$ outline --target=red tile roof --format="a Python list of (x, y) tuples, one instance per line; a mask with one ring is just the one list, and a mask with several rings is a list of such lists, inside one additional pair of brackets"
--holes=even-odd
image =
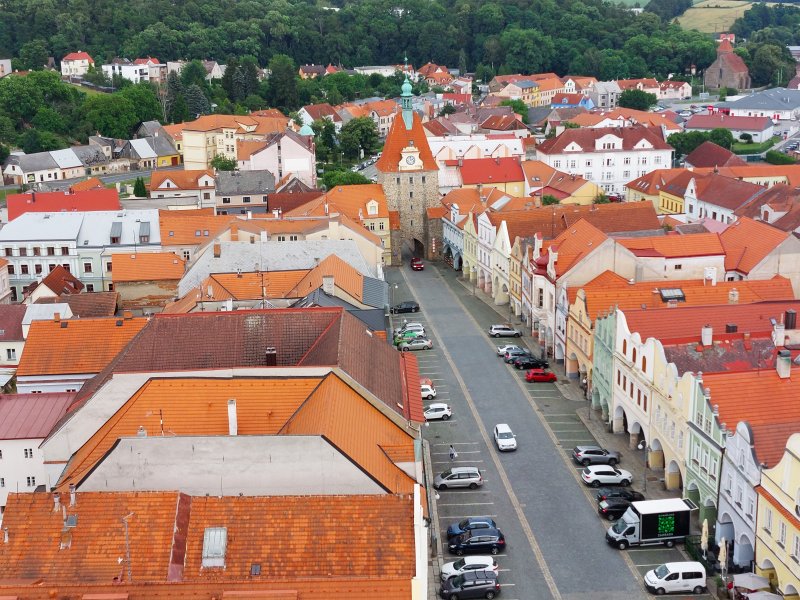
[(410, 130), (406, 129), (402, 113), (395, 118), (386, 139), (381, 158), (376, 162), (376, 169), (381, 172), (398, 172), (402, 154), (402, 149), (411, 145), (419, 149), (419, 156), (425, 171), (438, 171), (438, 167), (431, 152), (420, 117), (414, 112), (412, 119), (412, 126)]
[(326, 103), (307, 105), (302, 107), (309, 115), (313, 120), (320, 120), (324, 118), (329, 118), (334, 122), (341, 122), (341, 118), (332, 106)]
[(53, 426), (64, 414), (75, 398), (76, 393), (43, 393), (39, 394), (6, 394), (0, 395), (0, 440), (21, 439), (35, 439), (47, 437)]
[(178, 281), (183, 277), (185, 261), (174, 253), (168, 252), (145, 252), (143, 253), (118, 253), (112, 254), (112, 271), (114, 283), (158, 281)]
[(788, 238), (790, 234), (762, 222), (758, 222), (743, 216), (725, 229), (719, 237), (726, 254), (725, 261), (725, 270), (747, 274)]
[(27, 289), (27, 294), (32, 293), (39, 285), (44, 286), (49, 289), (55, 294), (59, 296), (79, 293), (85, 288), (84, 284), (74, 276), (61, 265), (57, 265), (41, 282), (32, 284)]
[[(213, 170), (207, 169), (201, 169), (199, 170), (190, 170), (156, 171), (152, 171), (149, 187), (151, 193), (156, 190), (161, 189), (168, 191), (183, 190), (208, 189), (212, 189), (214, 186), (213, 180), (214, 176)], [(212, 182), (207, 185), (200, 185), (199, 180), (205, 175), (211, 178)], [(168, 187), (161, 187), (167, 180), (174, 184)]]
[(5, 304), (0, 306), (0, 341), (23, 341), (23, 337), (22, 322), (27, 309), (27, 305), (17, 304)]
[(595, 227), (587, 220), (581, 219), (562, 233), (552, 241), (548, 250), (551, 255), (557, 254), (555, 265), (556, 276), (559, 277), (564, 274), (581, 260), (587, 256), (608, 238), (604, 233)]
[(703, 114), (698, 114), (691, 117), (684, 125), (685, 130), (712, 130), (718, 128), (729, 129), (739, 131), (753, 131), (760, 132), (772, 127), (772, 121), (767, 117), (753, 117), (725, 115), (721, 113), (716, 113), (707, 115)]
[(717, 233), (700, 233), (698, 234), (653, 236), (648, 237), (622, 238), (617, 240), (620, 244), (639, 256), (674, 258), (705, 256), (724, 256), (725, 252)]
[(609, 134), (622, 139), (622, 149), (630, 151), (643, 139), (651, 145), (653, 150), (668, 150), (672, 149), (656, 129), (647, 127), (604, 127), (602, 128), (588, 128), (566, 129), (556, 137), (546, 140), (537, 146), (537, 151), (550, 155), (564, 153), (567, 146), (573, 143), (580, 147), (582, 152), (594, 152), (596, 140)]
[(118, 210), (120, 206), (117, 190), (103, 188), (71, 193), (67, 192), (33, 192), (7, 195), (8, 218), (10, 222), (26, 212), (61, 212)]
[(67, 61), (73, 61), (86, 60), (93, 65), (94, 61), (91, 56), (87, 53), (83, 51), (79, 51), (77, 52), (72, 52), (66, 55), (62, 58), (62, 62)]
[[(490, 185), (513, 182), (524, 182), (525, 180), (521, 164), (516, 158), (510, 157), (506, 158), (491, 158), (463, 159), (460, 169), (463, 185), (475, 185), (480, 183)], [(446, 161), (446, 164), (458, 165), (458, 161)]]
[(35, 304), (66, 303), (69, 305), (74, 317), (86, 318), (97, 317), (108, 317), (112, 316), (116, 313), (118, 297), (118, 293), (113, 291), (107, 292), (95, 292), (89, 293), (69, 294), (65, 296), (40, 298), (36, 300)]
[(745, 160), (728, 150), (709, 141), (705, 141), (685, 157), (686, 164), (696, 167), (721, 167), (744, 166), (748, 164)]
[(69, 189), (72, 192), (80, 192), (89, 190), (105, 188), (105, 186), (99, 178), (95, 177), (91, 177), (87, 179), (76, 183), (71, 185)]

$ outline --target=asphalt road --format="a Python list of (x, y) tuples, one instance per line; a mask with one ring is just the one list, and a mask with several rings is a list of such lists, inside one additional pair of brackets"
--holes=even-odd
[[(97, 176), (104, 184), (108, 184), (132, 180), (138, 177), (149, 178), (154, 170), (141, 170), (139, 171), (129, 171)], [(57, 183), (61, 185), (68, 185), (82, 181), (86, 179), (85, 177), (66, 180), (51, 181), (46, 183)], [(158, 171), (183, 170), (183, 164), (177, 166), (163, 167), (158, 169)], [(16, 184), (14, 185), (0, 186), (0, 189), (16, 189), (20, 186)]]
[[(454, 409), (450, 421), (429, 423), (422, 434), (430, 443), (433, 472), (438, 474), (451, 466), (478, 466), (486, 480), (483, 488), (440, 491), (436, 500), (442, 534), (449, 524), (468, 516), (491, 516), (506, 536), (507, 549), (498, 556), (503, 600), (565, 599), (628, 599), (648, 597), (640, 581), (643, 573), (664, 561), (685, 560), (678, 549), (652, 548), (621, 552), (605, 544), (604, 533), (609, 524), (598, 517), (591, 493), (579, 480), (579, 468), (571, 462), (567, 451), (578, 443), (594, 443), (594, 438), (574, 413), (580, 403), (565, 398), (554, 383), (526, 384), (521, 373), (504, 364), (496, 355), (495, 346), (509, 340), (488, 338), (488, 325), (502, 321), (495, 310), (476, 298), (455, 279), (456, 273), (427, 264), (424, 272), (413, 272), (407, 267), (387, 269), (386, 279), (392, 286), (392, 303), (415, 299), (422, 305), (419, 313), (393, 316), (393, 327), (405, 320), (422, 322), (434, 344), (434, 350), (417, 352), (421, 376), (431, 378), (437, 389), (437, 402), (446, 402)], [(498, 453), (491, 434), (496, 423), (508, 423), (517, 436), (519, 450), (509, 453)], [(458, 558), (449, 554), (444, 540), (443, 559), (446, 563)], [(452, 443), (459, 455), (453, 462), (447, 454)]]

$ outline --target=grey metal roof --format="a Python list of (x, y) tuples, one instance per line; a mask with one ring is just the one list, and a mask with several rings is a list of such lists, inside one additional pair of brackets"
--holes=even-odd
[(800, 108), (800, 90), (796, 90), (784, 88), (774, 88), (752, 94), (739, 99), (727, 102), (719, 103), (716, 107), (728, 108), (758, 110), (792, 110)]
[(266, 170), (255, 170), (253, 171), (235, 171), (231, 172), (223, 171), (218, 172), (216, 178), (216, 189), (217, 195), (228, 196), (233, 196), (245, 194), (261, 194), (270, 193), (275, 190), (275, 178), (273, 174)]
[(84, 166), (90, 166), (104, 163), (108, 161), (108, 158), (103, 151), (101, 146), (94, 144), (78, 146), (72, 148), (73, 151)]
[(140, 237), (145, 236), (149, 236), (150, 234), (150, 222), (146, 222), (142, 221), (144, 222), (140, 222), (139, 233)]
[(151, 121), (146, 121), (142, 122), (137, 131), (140, 137), (145, 137), (154, 136), (157, 131), (159, 131), (162, 127), (158, 121), (153, 120)]
[(50, 152), (41, 152), (37, 153), (17, 156), (16, 161), (22, 171), (26, 173), (44, 170), (60, 168)]
[(381, 308), (385, 307), (388, 303), (388, 286), (386, 282), (376, 278), (370, 277), (364, 277), (362, 291), (362, 303), (372, 307)]
[(166, 134), (146, 138), (148, 142), (158, 156), (169, 156), (179, 154)]
[(51, 156), (58, 166), (63, 169), (81, 167), (82, 163), (71, 147), (66, 149), (51, 151)]
[(110, 231), (110, 238), (120, 238), (122, 235), (122, 221), (113, 221)]
[(300, 308), (313, 306), (328, 307), (342, 307), (365, 324), (371, 331), (380, 331), (385, 330), (386, 326), (385, 308), (360, 309), (340, 298), (324, 293), (321, 288), (317, 288), (307, 296), (293, 303), (292, 307)]
[(135, 139), (130, 141), (130, 145), (135, 151), (139, 158), (156, 158), (157, 155), (149, 143), (147, 139)]

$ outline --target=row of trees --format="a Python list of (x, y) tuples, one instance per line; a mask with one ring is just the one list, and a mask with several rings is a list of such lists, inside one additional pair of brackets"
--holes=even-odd
[(116, 56), (156, 56), (162, 61), (186, 58), (225, 60), (232, 54), (243, 64), (249, 61), (265, 66), (278, 54), (289, 55), (298, 63), (357, 65), (399, 63), (405, 54), (416, 65), (430, 61), (481, 73), (550, 71), (591, 75), (605, 79), (685, 72), (693, 63), (702, 69), (714, 59), (714, 42), (708, 36), (669, 24), (670, 16), (647, 12), (638, 16), (626, 8), (601, 0), (530, 0), (526, 1), (436, 0), (363, 0), (358, 2), (330, 1), (324, 6), (301, 0), (253, 0), (223, 4), (210, 0), (133, 0), (124, 3), (72, 0), (64, 6), (54, 0), (4, 0), (0, 28), (0, 53), (20, 58), (17, 66), (37, 69), (50, 55), (58, 58), (78, 49), (89, 51), (99, 64)]

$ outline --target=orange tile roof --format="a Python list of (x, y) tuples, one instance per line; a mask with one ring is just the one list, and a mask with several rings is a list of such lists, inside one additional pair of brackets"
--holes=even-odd
[(800, 519), (785, 508), (785, 506), (781, 503), (761, 485), (757, 485), (755, 489), (758, 494), (778, 511), (784, 519), (788, 521), (795, 529), (800, 529)]
[(155, 190), (160, 189), (163, 183), (168, 180), (172, 182), (176, 187), (162, 188), (165, 190), (210, 189), (214, 187), (213, 182), (209, 185), (199, 185), (198, 180), (205, 174), (213, 180), (214, 176), (213, 170), (207, 169), (199, 169), (197, 170), (152, 171), (149, 187), (151, 193)]
[(182, 140), (183, 130), (184, 126), (183, 122), (178, 124), (164, 125), (162, 127), (166, 132), (174, 141), (178, 141)]
[(285, 117), (266, 117), (250, 115), (245, 116), (218, 114), (203, 115), (194, 121), (183, 123), (183, 131), (212, 131), (220, 129), (235, 129), (238, 134), (262, 135), (283, 131), (288, 125), (289, 119)]
[(123, 347), (141, 331), (149, 321), (145, 318), (118, 319), (114, 318), (88, 318), (90, 319), (36, 321), (32, 322), (17, 371), (18, 376), (54, 375), (61, 374), (86, 374), (97, 373), (107, 366)]
[(70, 191), (74, 192), (85, 191), (94, 189), (105, 188), (105, 185), (96, 177), (91, 177), (85, 180), (75, 183), (70, 186)]
[[(388, 207), (386, 198), (383, 188), (380, 184), (363, 184), (359, 185), (339, 186), (328, 191), (321, 200), (319, 205), (324, 213), (324, 201), (329, 203), (328, 211), (332, 213), (334, 207), (340, 212), (359, 222), (363, 219), (376, 218), (388, 218)], [(366, 204), (373, 199), (378, 203), (378, 213), (374, 215), (368, 214)], [(318, 207), (314, 214), (320, 215)], [(302, 207), (297, 211), (301, 211), (306, 207)]]
[(337, 256), (332, 254), (327, 257), (316, 266), (309, 271), (303, 279), (299, 281), (291, 291), (287, 292), (287, 297), (303, 297), (322, 286), (324, 276), (334, 276), (334, 284), (359, 302), (363, 301), (363, 283), (364, 275)]
[(308, 270), (288, 270), (286, 271), (273, 271), (261, 273), (245, 272), (240, 274), (232, 273), (226, 273), (212, 274), (203, 285), (204, 295), (211, 285), (216, 295), (223, 293), (222, 299), (230, 297), (241, 300), (262, 298), (262, 286), (268, 298), (275, 298), (284, 297), (308, 274)]
[(700, 233), (697, 234), (653, 236), (636, 238), (618, 238), (618, 242), (638, 256), (644, 256), (672, 258), (680, 258), (685, 257), (725, 255), (725, 251), (720, 241), (718, 233)]
[(678, 176), (686, 172), (686, 169), (657, 169), (649, 172), (643, 176), (629, 182), (626, 187), (648, 195), (658, 195), (661, 189), (665, 187), (671, 181)]
[(550, 253), (558, 253), (555, 265), (556, 277), (561, 276), (600, 245), (608, 236), (585, 220), (581, 219), (553, 240), (549, 250)]
[(569, 119), (570, 121), (581, 127), (592, 127), (606, 119), (617, 120), (622, 119), (648, 126), (664, 126), (669, 132), (680, 131), (681, 127), (672, 121), (662, 113), (653, 113), (625, 108), (617, 108), (610, 111), (606, 111), (598, 109), (591, 111), (581, 113)]
[(394, 121), (385, 141), (382, 155), (376, 164), (376, 169), (381, 172), (398, 172), (402, 154), (402, 149), (413, 144), (419, 151), (419, 155), (424, 171), (438, 171), (438, 166), (431, 152), (419, 114), (413, 113), (412, 128), (407, 130), (401, 113)]
[(255, 141), (245, 140), (237, 140), (236, 144), (237, 160), (249, 160), (252, 154), (266, 147), (266, 142), (259, 140)]
[(350, 387), (337, 377), (329, 375), (281, 430), (282, 435), (323, 435), (355, 462), (390, 493), (413, 494), (414, 481), (380, 448), (383, 444), (404, 446), (408, 452), (413, 450), (414, 441), (407, 433), (388, 421), (380, 411), (353, 391)]
[(399, 211), (389, 211), (389, 218), (390, 230), (399, 230), (401, 227)]
[(758, 222), (746, 217), (742, 217), (727, 227), (719, 236), (726, 255), (725, 260), (725, 270), (747, 274), (791, 235), (763, 222)]
[(476, 188), (457, 188), (447, 193), (442, 199), (442, 203), (449, 207), (455, 204), (458, 206), (459, 214), (465, 215), (477, 208), (482, 208), (483, 204), (480, 193)]
[(176, 211), (160, 210), (159, 215), (159, 222), (161, 241), (162, 246), (170, 246), (199, 245), (207, 242), (220, 231), (235, 221), (235, 217), (221, 215), (217, 216), (210, 213), (198, 214), (194, 211), (190, 215), (188, 211)]
[(739, 303), (744, 304), (762, 301), (792, 299), (794, 296), (791, 281), (783, 277), (777, 276), (767, 280), (747, 280), (732, 282), (719, 282), (713, 286), (711, 282), (701, 279), (653, 281), (645, 281), (631, 284), (628, 280), (610, 271), (606, 271), (586, 284), (567, 288), (570, 305), (575, 301), (579, 288), (585, 291), (588, 316), (593, 322), (602, 313), (616, 307), (622, 310), (635, 309), (645, 307), (649, 309), (665, 308), (668, 304), (661, 298), (660, 289), (680, 289), (684, 292), (685, 300), (679, 303), (679, 307), (726, 304), (731, 290), (736, 289), (739, 293)]
[(521, 164), (524, 175), (529, 185), (534, 188), (551, 188), (570, 195), (576, 192), (589, 182), (583, 177), (562, 172), (551, 167), (544, 162), (533, 160), (528, 161), (523, 161)]
[[(0, 546), (0, 593), (12, 586), (24, 589), (19, 598), (51, 598), (88, 599), (78, 590), (66, 597), (61, 589), (66, 585), (83, 585), (85, 590), (108, 585), (114, 593), (96, 597), (141, 599), (157, 597), (152, 591), (164, 588), (158, 598), (266, 598), (282, 600), (317, 597), (335, 600), (381, 598), (396, 600), (410, 597), (410, 584), (415, 572), (415, 545), (413, 533), (413, 497), (399, 495), (194, 497), (176, 492), (79, 492), (74, 508), (65, 493), (61, 498), (68, 516), (77, 515), (77, 525), (64, 532), (62, 512), (54, 510), (51, 494), (10, 494), (4, 523), (9, 529), (9, 542)], [(204, 532), (207, 528), (224, 526), (228, 529), (224, 568), (202, 568)], [(401, 593), (382, 593), (370, 578), (388, 579)], [(261, 577), (249, 575), (253, 563), (261, 564)], [(279, 560), (263, 560), (274, 555), (275, 548), (281, 548)], [(130, 565), (120, 565), (119, 557), (130, 556)], [(133, 572), (133, 582), (127, 580), (126, 566)], [(327, 514), (325, 527), (314, 526)], [(120, 519), (127, 517), (127, 537)], [(64, 542), (70, 543), (67, 549), (59, 549)], [(376, 547), (375, 539), (384, 540)]]
[(140, 282), (149, 281), (180, 280), (184, 273), (185, 260), (171, 252), (158, 252), (146, 253), (118, 253), (112, 254), (112, 266), (113, 282)]
[[(797, 401), (800, 390), (800, 371), (794, 367), (790, 378), (784, 380), (779, 377), (775, 368), (722, 373), (703, 373), (703, 387), (711, 389), (711, 404), (719, 407), (718, 421), (727, 425), (729, 429), (735, 429), (737, 422), (746, 421), (758, 433), (761, 426), (791, 426), (794, 430), (790, 432), (780, 427), (771, 431), (762, 429), (764, 436), (753, 435), (758, 462), (765, 462), (770, 467), (774, 467), (783, 455), (787, 438), (793, 433), (800, 431), (800, 405)], [(758, 402), (754, 402), (753, 398), (758, 398)]]
[(440, 219), (450, 213), (446, 206), (427, 207), (427, 214), (428, 218), (435, 219)]

